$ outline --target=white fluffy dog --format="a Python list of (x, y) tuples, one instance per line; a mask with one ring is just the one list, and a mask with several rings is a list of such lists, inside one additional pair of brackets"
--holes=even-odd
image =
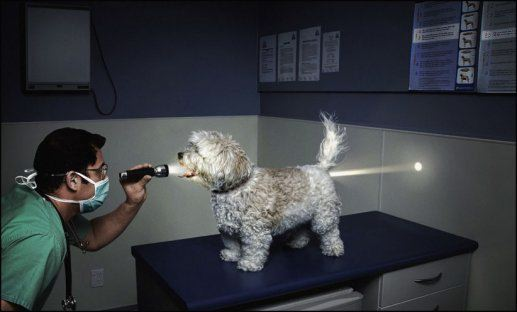
[(336, 125), (330, 116), (322, 113), (321, 117), (325, 128), (325, 137), (320, 146), (318, 157), (318, 164), (278, 169), (260, 168), (253, 165), (240, 145), (230, 137), (214, 131), (196, 131), (192, 133), (186, 149), (178, 154), (179, 163), (186, 169), (185, 177), (206, 187), (211, 191), (211, 202), (217, 223), (225, 248), (221, 250), (220, 257), (226, 261), (236, 261), (239, 269), (246, 271), (260, 271), (267, 259), (272, 238), (289, 230), (292, 234), (288, 245), (294, 248), (302, 248), (308, 244), (310, 237), (309, 228), (320, 237), (322, 254), (329, 256), (340, 256), (344, 254), (344, 247), (340, 235), (338, 226), (341, 203), (336, 193), (333, 182), (328, 172), (329, 168), (335, 166), (338, 156), (348, 148), (345, 144), (346, 129)]

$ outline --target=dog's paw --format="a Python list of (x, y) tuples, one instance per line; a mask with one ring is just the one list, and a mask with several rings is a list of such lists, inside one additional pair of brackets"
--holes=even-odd
[(237, 251), (229, 249), (222, 249), (220, 252), (220, 258), (225, 261), (230, 262), (234, 262), (238, 261), (240, 257), (240, 253)]
[(261, 264), (247, 260), (243, 259), (242, 259), (238, 261), (237, 268), (241, 270), (246, 271), (254, 272), (259, 271), (263, 269), (263, 264)]
[(323, 254), (327, 256), (337, 256), (335, 257), (342, 256), (344, 253), (344, 246), (342, 241), (337, 241), (332, 244), (321, 246), (322, 252)]

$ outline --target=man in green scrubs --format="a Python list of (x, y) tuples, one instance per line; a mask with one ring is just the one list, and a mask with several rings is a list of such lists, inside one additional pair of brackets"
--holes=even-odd
[[(95, 210), (101, 205), (108, 192), (109, 182), (107, 175), (107, 167), (101, 150), (106, 139), (100, 135), (91, 133), (81, 129), (63, 128), (51, 132), (38, 146), (34, 160), (35, 173), (27, 177), (17, 177), (17, 184), (8, 193), (1, 197), (1, 310), (41, 310), (53, 286), (65, 257), (67, 247), (64, 226), (72, 237), (78, 237), (74, 244), (88, 251), (96, 251), (110, 243), (123, 232), (136, 215), (146, 198), (146, 184), (151, 180), (151, 176), (145, 176), (137, 182), (123, 183), (122, 187), (126, 195), (126, 200), (108, 214), (88, 220), (80, 214)], [(141, 164), (130, 169), (150, 167), (150, 164)]]

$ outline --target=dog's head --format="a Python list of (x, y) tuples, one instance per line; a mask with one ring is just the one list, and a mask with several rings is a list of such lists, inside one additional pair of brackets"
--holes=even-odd
[(187, 146), (183, 152), (178, 153), (178, 162), (188, 170), (183, 176), (206, 187), (212, 191), (226, 191), (234, 188), (247, 181), (251, 174), (252, 170), (252, 164), (242, 147), (230, 136), (226, 136), (221, 133), (214, 131), (196, 131), (191, 134)]

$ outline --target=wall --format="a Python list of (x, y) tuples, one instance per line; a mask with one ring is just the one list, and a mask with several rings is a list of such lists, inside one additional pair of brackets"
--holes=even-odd
[[(360, 127), (346, 124), (351, 150), (346, 154), (342, 163), (332, 170), (352, 170), (382, 167), (386, 169), (393, 165), (412, 164), (418, 160), (424, 165), (421, 172), (409, 171), (338, 177), (334, 178), (337, 191), (343, 203), (342, 215), (373, 210), (377, 210), (448, 232), (475, 240), (479, 243), (479, 249), (474, 252), (471, 263), (469, 292), (467, 310), (514, 310), (516, 305), (515, 256), (515, 182), (516, 176), (514, 143), (435, 135), (378, 128)], [(271, 167), (292, 166), (315, 163), (319, 144), (323, 137), (323, 127), (319, 122), (261, 116), (259, 120), (258, 163), (262, 166)]]
[(261, 93), (261, 115), (310, 120), (318, 120), (319, 110), (336, 113), (341, 122), (348, 124), (401, 130), (489, 139), (515, 142), (516, 135), (515, 120), (515, 95), (444, 94), (418, 93), (276, 93)]
[(515, 272), (516, 259), (515, 212), (516, 202), (515, 191), (516, 187), (515, 144), (490, 141), (486, 141), (399, 132), (386, 131), (384, 140), (383, 167), (418, 159), (423, 163), (424, 169), (421, 175), (403, 174), (387, 174), (382, 177), (382, 188), (380, 210), (384, 212), (475, 240), (479, 243), (479, 247), (472, 257), (468, 301), (467, 309), (494, 310), (514, 310), (516, 306), (515, 292), (516, 288)]
[[(192, 116), (258, 115), (259, 111), (259, 97), (256, 91), (256, 7), (255, 3), (201, 2), (136, 2), (93, 2), (90, 6), (92, 10), (92, 21), (95, 25), (107, 64), (118, 91), (118, 106), (111, 116), (102, 116), (96, 111), (92, 95), (23, 95), (20, 86), (20, 59), (24, 62), (20, 52), (21, 24), (20, 12), (24, 2), (2, 2), (1, 41), (1, 103), (1, 122), (56, 120), (68, 120)], [(115, 97), (100, 58), (98, 49), (92, 34), (92, 83), (103, 111), (110, 111)]]
[(340, 55), (340, 73), (320, 73), (320, 82), (294, 82), (258, 83), (258, 88), (261, 93), (261, 115), (312, 120), (318, 120), (319, 109), (337, 113), (343, 123), (376, 127), (510, 141), (515, 141), (515, 95), (476, 94), (444, 92), (439, 93), (409, 92), (409, 70), (414, 2), (410, 1), (348, 1), (331, 2), (327, 1), (307, 2), (276, 1), (263, 3), (260, 7), (259, 26), (259, 36), (267, 35), (317, 26), (322, 26), (322, 32), (341, 30)]

